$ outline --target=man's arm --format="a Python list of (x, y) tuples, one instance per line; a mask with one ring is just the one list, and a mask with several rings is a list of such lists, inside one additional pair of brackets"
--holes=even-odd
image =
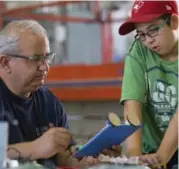
[(162, 141), (158, 150), (157, 149), (157, 153), (162, 163), (166, 164), (171, 158), (177, 149), (178, 147), (178, 111), (173, 117), (166, 132)]
[[(126, 155), (129, 156), (140, 156), (142, 153), (142, 134), (141, 129), (139, 129), (129, 137), (126, 139), (125, 143)], [(126, 121), (128, 116), (132, 113), (134, 115), (139, 118), (140, 123), (142, 123), (141, 110), (141, 103), (138, 101), (132, 100), (128, 100), (124, 102), (124, 117)], [(132, 123), (132, 119), (130, 119), (131, 121)]]
[(71, 152), (68, 150), (62, 154), (57, 154), (57, 160), (58, 166), (72, 166), (73, 158)]
[[(75, 144), (76, 146), (76, 142), (75, 142), (72, 137), (71, 147), (69, 148), (64, 152), (63, 153), (59, 152), (57, 155), (57, 165), (60, 166), (78, 166), (83, 167), (87, 166), (91, 164), (95, 164), (97, 160), (94, 158), (90, 157), (84, 158), (79, 160), (73, 157), (73, 153), (76, 151)], [(58, 112), (58, 114), (59, 118), (57, 118), (62, 120), (58, 122), (58, 126), (61, 126), (68, 129), (69, 128), (68, 125), (67, 115), (62, 104), (58, 101), (57, 100), (56, 108)]]
[[(68, 121), (67, 119), (67, 115), (63, 106), (60, 101), (59, 102), (57, 98), (56, 101), (56, 106), (57, 116), (60, 116), (55, 118), (61, 119), (62, 120), (58, 121), (58, 126), (61, 126), (65, 128), (69, 129)], [(71, 154), (71, 152), (68, 148), (66, 151), (62, 153), (60, 151), (57, 155), (57, 165), (60, 166), (72, 166), (73, 158)], [(75, 143), (73, 140), (71, 144), (75, 144)]]
[(13, 159), (18, 158), (34, 160), (39, 159), (47, 159), (59, 153), (63, 154), (68, 147), (72, 141), (71, 139), (71, 135), (67, 129), (58, 127), (53, 127), (46, 131), (42, 136), (31, 142), (22, 143), (10, 145), (8, 147), (8, 157)]

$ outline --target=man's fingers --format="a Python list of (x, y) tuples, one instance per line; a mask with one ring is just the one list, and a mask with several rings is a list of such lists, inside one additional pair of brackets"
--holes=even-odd
[(63, 133), (55, 132), (54, 134), (56, 138), (62, 139), (68, 141), (68, 140), (72, 141), (72, 136), (71, 135), (67, 133)]
[(80, 162), (80, 164), (89, 166), (97, 164), (99, 161), (98, 159), (90, 156), (86, 157), (84, 157)]
[(54, 139), (56, 143), (61, 143), (61, 141), (63, 146), (65, 141), (66, 143), (65, 145), (70, 143), (68, 142), (72, 142), (72, 136), (69, 132), (68, 129), (62, 128), (56, 128), (58, 127), (54, 128), (56, 127), (50, 129), (46, 132), (52, 136), (52, 139)]
[(65, 153), (66, 152), (66, 148), (63, 146), (62, 145), (58, 145), (56, 149), (57, 153), (62, 154), (60, 153)]
[(75, 154), (76, 152), (76, 146), (71, 146), (70, 145), (69, 150), (71, 154)]
[(66, 128), (60, 127), (56, 127), (57, 131), (61, 132), (65, 132), (69, 133), (69, 130)]
[(105, 149), (102, 153), (105, 155), (113, 156), (114, 157), (120, 156), (122, 151), (122, 146), (120, 145), (114, 145), (114, 147), (113, 145), (111, 149)]
[(65, 128), (59, 127), (52, 127), (54, 128), (50, 128), (49, 130), (61, 133), (66, 133), (70, 134), (69, 130)]
[(120, 154), (121, 156), (122, 150), (122, 146), (120, 145), (114, 145), (113, 147), (112, 145), (112, 149), (117, 153), (115, 154), (119, 156)]
[(88, 163), (93, 164), (95, 164), (99, 162), (98, 158), (95, 158), (91, 156), (87, 156), (89, 157), (86, 157), (85, 161)]
[(119, 155), (114, 151), (109, 149), (105, 149), (102, 153), (105, 155), (112, 156), (110, 157), (115, 157)]
[(106, 155), (110, 154), (110, 151), (108, 149), (104, 149), (102, 153), (102, 154)]
[(120, 145), (113, 145), (112, 148), (113, 149), (120, 152), (121, 150), (122, 152), (122, 146)]
[(70, 136), (69, 136), (65, 134), (58, 133), (54, 133), (55, 135), (53, 137), (54, 140), (57, 145), (60, 146), (65, 147), (63, 148), (67, 149), (71, 142), (71, 140)]

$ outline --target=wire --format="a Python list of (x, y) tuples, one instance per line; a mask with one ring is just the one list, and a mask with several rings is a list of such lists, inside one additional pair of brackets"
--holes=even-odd
[(22, 158), (22, 154), (17, 148), (13, 147), (8, 147), (7, 151), (14, 150), (14, 151), (19, 154), (18, 155), (17, 159), (21, 159)]
[(18, 152), (18, 157), (15, 159), (21, 162), (22, 163), (29, 161), (31, 161), (32, 154), (31, 156), (31, 154), (27, 157), (23, 157), (22, 154), (17, 148), (13, 147), (8, 147), (7, 151), (14, 150), (17, 154)]

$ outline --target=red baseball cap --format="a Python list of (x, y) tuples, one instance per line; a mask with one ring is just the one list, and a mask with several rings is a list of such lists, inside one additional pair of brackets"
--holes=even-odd
[(178, 16), (178, 6), (176, 0), (172, 0), (160, 1), (161, 0), (156, 1), (136, 0), (135, 1), (133, 5), (131, 13), (131, 17), (124, 23), (120, 26), (119, 30), (119, 34), (121, 35), (125, 35), (135, 30), (135, 23), (140, 23), (149, 22), (165, 14), (177, 14)]

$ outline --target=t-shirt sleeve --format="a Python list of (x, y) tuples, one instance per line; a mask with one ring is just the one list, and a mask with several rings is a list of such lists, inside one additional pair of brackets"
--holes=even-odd
[(68, 120), (67, 119), (67, 115), (65, 111), (64, 107), (60, 101), (57, 101), (56, 105), (57, 115), (57, 126), (59, 127), (63, 127), (69, 129)]
[[(59, 117), (57, 118), (61, 119), (58, 123), (59, 128), (60, 127), (63, 127), (69, 129), (68, 120), (67, 119), (67, 115), (63, 106), (60, 102), (59, 100), (57, 103), (57, 107), (59, 111), (58, 115), (59, 113)], [(76, 145), (77, 144), (75, 140), (73, 138), (72, 143), (72, 145)]]
[(134, 43), (127, 56), (126, 57), (125, 62), (124, 75), (123, 77), (122, 88), (121, 103), (122, 105), (125, 100), (135, 100), (139, 101), (143, 103), (145, 100), (146, 90), (146, 86), (145, 69), (146, 71), (145, 64), (146, 66), (145, 61), (142, 52), (138, 46), (138, 44)]

